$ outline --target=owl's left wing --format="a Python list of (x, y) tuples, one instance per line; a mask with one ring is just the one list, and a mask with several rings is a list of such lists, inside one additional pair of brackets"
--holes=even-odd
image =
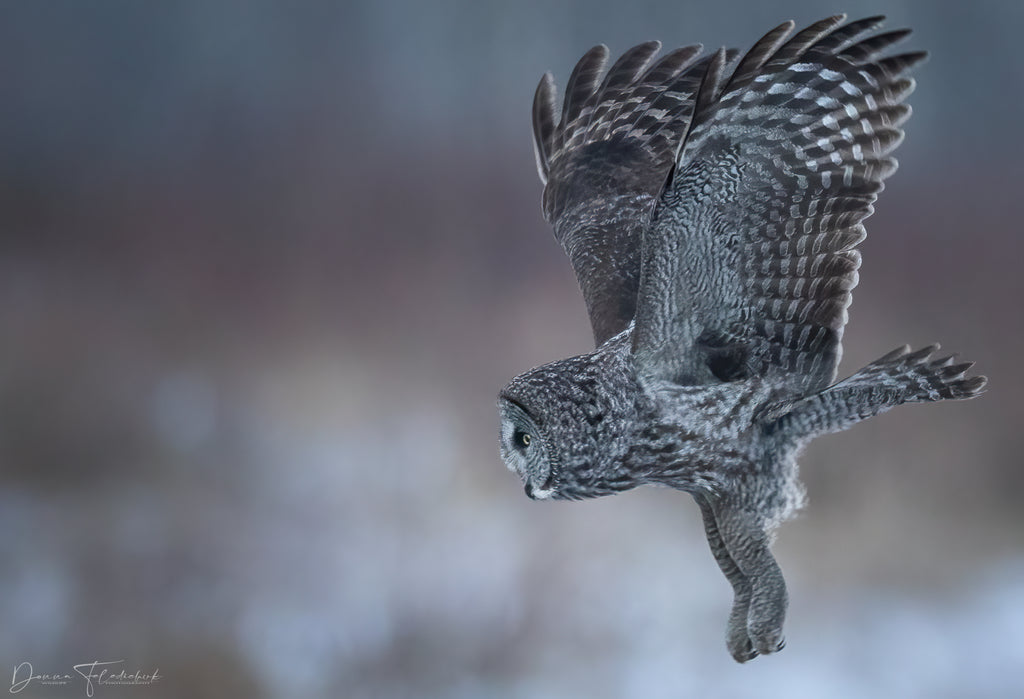
[(674, 157), (678, 142), (692, 113), (693, 98), (710, 57), (696, 62), (701, 47), (691, 46), (672, 51), (655, 61), (661, 44), (651, 41), (628, 50), (604, 73), (609, 50), (601, 44), (583, 55), (569, 78), (561, 111), (557, 114), (554, 81), (549, 72), (538, 85), (533, 106), (534, 145), (539, 175), (544, 183), (543, 208), (545, 218), (553, 225), (555, 236), (570, 259), (585, 300), (597, 346), (626, 328), (634, 317), (640, 273), (641, 238)]
[(777, 373), (797, 395), (829, 385), (834, 378), (841, 351), (841, 338), (861, 258), (854, 247), (866, 237), (861, 221), (872, 212), (872, 202), (897, 164), (888, 155), (903, 138), (899, 126), (910, 114), (903, 100), (914, 87), (906, 72), (926, 56), (919, 52), (880, 58), (879, 54), (910, 32), (901, 31), (870, 35), (881, 17), (840, 25), (842, 16), (821, 21), (788, 39), (793, 23), (783, 24), (762, 38), (731, 70), (722, 51), (707, 67), (694, 107), (694, 114), (643, 245), (641, 282), (633, 341), (634, 360), (641, 375), (685, 383), (704, 383)]

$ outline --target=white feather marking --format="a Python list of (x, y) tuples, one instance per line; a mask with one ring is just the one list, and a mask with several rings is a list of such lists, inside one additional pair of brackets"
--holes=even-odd
[(820, 75), (827, 80), (834, 81), (838, 81), (844, 79), (841, 73), (827, 69), (821, 69)]
[(848, 81), (843, 80), (840, 84), (840, 88), (849, 95), (854, 96), (861, 96), (861, 90)]
[(873, 127), (868, 119), (864, 117), (860, 123), (864, 133), (867, 135), (873, 135), (874, 131)]
[(821, 176), (822, 186), (827, 189), (831, 187), (831, 173), (827, 170), (823, 170)]
[(789, 66), (789, 70), (796, 72), (816, 72), (819, 70), (820, 66), (816, 64), (810, 63), (796, 63)]
[(820, 106), (827, 109), (835, 109), (839, 107), (840, 103), (836, 99), (826, 95), (824, 96), (820, 96), (814, 101)]
[(864, 70), (860, 70), (858, 73), (873, 89), (878, 89), (878, 83), (871, 74)]
[(830, 114), (822, 118), (822, 124), (828, 128), (835, 130), (839, 129), (839, 124), (837, 120)]
[(878, 109), (878, 106), (872, 94), (866, 94), (865, 97), (865, 103), (870, 110), (874, 111)]
[(791, 83), (777, 83), (768, 88), (767, 94), (771, 95), (780, 94), (787, 94), (793, 92), (795, 89), (795, 85)]
[(846, 113), (849, 117), (854, 119), (859, 116), (859, 112), (853, 104), (848, 103), (844, 107)]
[(863, 155), (861, 145), (855, 142), (852, 146), (852, 150), (853, 156), (856, 160), (861, 161), (863, 160)]

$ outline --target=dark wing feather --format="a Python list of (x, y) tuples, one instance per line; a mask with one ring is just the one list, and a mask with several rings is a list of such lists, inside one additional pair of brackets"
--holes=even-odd
[[(592, 102), (596, 94), (609, 54), (608, 46), (598, 45), (589, 50), (578, 62), (570, 76), (566, 88), (560, 124), (576, 124), (588, 104), (592, 110)], [(557, 149), (565, 146), (566, 136), (570, 134), (563, 128), (555, 132)]]
[(914, 86), (904, 74), (924, 57), (923, 52), (876, 58), (907, 33), (895, 32), (864, 37), (880, 23), (876, 18), (839, 26), (839, 17), (823, 20), (783, 43), (792, 25), (783, 25), (769, 33), (723, 78), (725, 59), (720, 55), (709, 63), (689, 128), (643, 244), (643, 269), (633, 341), (635, 361), (643, 375), (685, 383), (700, 383), (756, 376), (785, 375), (785, 384), (797, 395), (832, 383), (841, 352), (841, 338), (861, 259), (855, 248), (865, 236), (862, 220), (872, 213), (872, 203), (897, 164), (888, 155), (903, 137), (899, 127), (910, 113), (902, 101)]
[(741, 89), (760, 73), (766, 61), (772, 58), (792, 31), (795, 25), (791, 20), (780, 25), (764, 36), (742, 59), (734, 70), (728, 84), (723, 88), (724, 92)]
[(556, 124), (555, 91), (551, 75), (545, 75), (538, 88), (533, 107), (534, 141), (539, 175), (546, 185), (543, 202), (545, 218), (553, 224), (556, 238), (568, 255), (584, 295), (597, 345), (626, 328), (634, 316), (639, 278), (641, 237), (663, 185), (692, 110), (692, 98), (704, 71), (694, 62), (700, 51), (699, 46), (674, 50), (655, 62), (661, 44), (650, 41), (625, 52), (602, 77), (608, 54), (604, 46), (595, 47), (581, 58), (568, 82), (560, 118)]
[(609, 70), (602, 83), (592, 97), (593, 108), (585, 115), (588, 122), (586, 126), (575, 131), (572, 140), (567, 144), (568, 148), (578, 147), (585, 141), (595, 142), (607, 139), (613, 127), (617, 125), (615, 119), (619, 108), (628, 97), (641, 73), (660, 50), (661, 46), (660, 42), (652, 41), (631, 48), (620, 57)]
[(798, 32), (781, 47), (775, 53), (765, 64), (764, 72), (773, 71), (792, 62), (809, 48), (827, 36), (835, 33), (836, 27), (845, 20), (846, 15), (838, 14), (821, 20)]
[(547, 184), (548, 164), (552, 153), (554, 133), (557, 125), (555, 111), (555, 87), (552, 73), (545, 73), (535, 93), (532, 116), (533, 120), (534, 149), (538, 171), (543, 183)]

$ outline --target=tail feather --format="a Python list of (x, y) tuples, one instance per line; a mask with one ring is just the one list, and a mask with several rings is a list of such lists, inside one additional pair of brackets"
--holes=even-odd
[(985, 376), (966, 376), (967, 371), (974, 366), (973, 362), (954, 363), (955, 359), (953, 355), (932, 359), (940, 347), (937, 343), (913, 352), (905, 345), (887, 354), (839, 384), (851, 387), (861, 385), (879, 388), (887, 392), (891, 391), (897, 402), (925, 402), (949, 399), (959, 400), (977, 397), (988, 382)]
[(844, 430), (860, 421), (881, 413), (903, 403), (969, 399), (979, 396), (987, 383), (986, 376), (965, 376), (974, 362), (956, 363), (953, 355), (932, 359), (940, 347), (935, 343), (914, 352), (906, 344), (876, 360), (843, 381), (793, 403), (771, 406), (765, 410), (762, 419), (773, 430), (799, 440), (805, 440), (823, 434)]

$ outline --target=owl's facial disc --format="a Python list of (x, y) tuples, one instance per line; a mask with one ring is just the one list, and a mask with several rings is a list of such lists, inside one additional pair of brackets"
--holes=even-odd
[(500, 398), (499, 403), (501, 422), (500, 449), (502, 458), (510, 470), (518, 474), (523, 481), (526, 494), (533, 499), (546, 499), (551, 497), (554, 492), (552, 470), (545, 438), (526, 410), (511, 400)]

